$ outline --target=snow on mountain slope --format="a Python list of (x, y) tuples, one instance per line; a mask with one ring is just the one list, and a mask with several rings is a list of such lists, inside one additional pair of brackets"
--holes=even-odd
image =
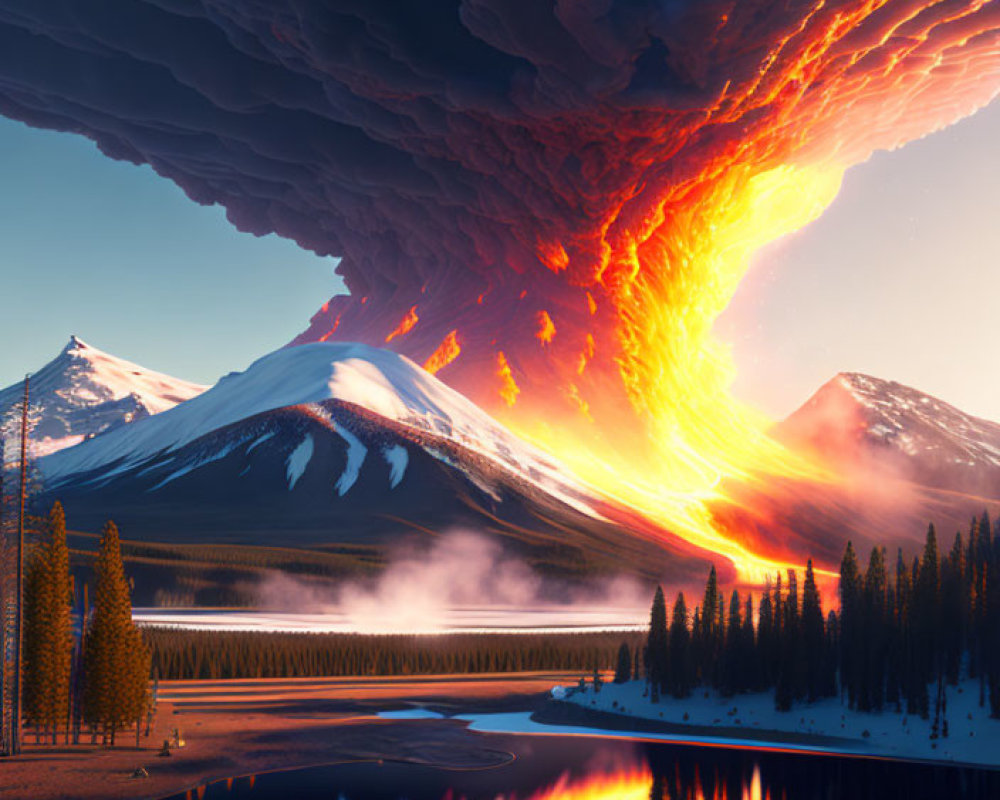
[[(70, 481), (75, 474), (101, 472), (103, 480), (128, 471), (155, 456), (172, 452), (211, 432), (266, 411), (293, 406), (307, 406), (327, 400), (341, 400), (408, 427), (448, 439), (535, 484), (579, 510), (591, 511), (585, 501), (588, 491), (570, 477), (556, 461), (517, 438), (470, 401), (406, 359), (394, 353), (365, 345), (345, 343), (314, 343), (275, 351), (253, 363), (245, 372), (227, 375), (213, 388), (173, 409), (44, 458), (38, 463), (50, 486)], [(351, 431), (337, 429), (338, 434), (347, 439), (354, 457), (337, 487), (342, 495), (349, 491), (359, 466), (370, 455), (365, 447), (351, 441)]]
[(1000, 424), (972, 416), (937, 398), (902, 384), (858, 373), (840, 373), (824, 385), (801, 407), (775, 428), (775, 435), (788, 443), (813, 449), (829, 460), (848, 468), (894, 472), (898, 477), (930, 486), (980, 494), (987, 497), (1000, 496)]
[[(43, 455), (74, 445), (86, 439), (140, 419), (160, 413), (203, 392), (207, 387), (178, 379), (140, 366), (106, 353), (73, 336), (58, 356), (31, 376), (31, 405), (39, 411), (39, 421), (34, 433), (35, 454)], [(20, 401), (23, 393), (23, 381), (0, 390), (0, 415), (4, 414)]]

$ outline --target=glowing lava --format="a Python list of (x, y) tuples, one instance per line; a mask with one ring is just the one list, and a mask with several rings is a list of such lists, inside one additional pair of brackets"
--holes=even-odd
[(457, 330), (451, 330), (437, 348), (426, 361), (423, 365), (424, 369), (434, 375), (443, 368), (455, 360), (461, 354), (461, 348), (457, 338)]
[(395, 338), (406, 335), (413, 329), (419, 320), (417, 313), (417, 306), (413, 305), (396, 327), (385, 337), (385, 343), (389, 343)]

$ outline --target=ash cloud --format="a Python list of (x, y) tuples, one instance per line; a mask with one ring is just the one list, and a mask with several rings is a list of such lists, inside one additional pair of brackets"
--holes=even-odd
[[(407, 307), (421, 301), (421, 325), (389, 346), (423, 361), (456, 326), (464, 355), (443, 374), (474, 394), (502, 349), (520, 381), (531, 381), (538, 361), (575, 364), (587, 326), (596, 330), (598, 357), (613, 363), (609, 333), (615, 308), (589, 320), (580, 288), (619, 285), (630, 273), (616, 258), (667, 195), (680, 204), (728, 159), (766, 163), (834, 155), (850, 163), (877, 146), (894, 146), (985, 103), (996, 92), (998, 15), (993, 3), (898, 0), (871, 11), (861, 0), (781, 3), (770, 0), (616, 0), (540, 3), (529, 0), (466, 0), (430, 3), (306, 2), (299, 0), (137, 0), (133, 2), (0, 1), (0, 113), (33, 125), (84, 134), (112, 158), (149, 164), (199, 203), (224, 205), (234, 226), (256, 234), (276, 233), (320, 254), (336, 256), (353, 299), (339, 298), (317, 314), (301, 342), (331, 335), (381, 344)], [(560, 334), (549, 350), (538, 355), (532, 320), (542, 308), (552, 314)]]

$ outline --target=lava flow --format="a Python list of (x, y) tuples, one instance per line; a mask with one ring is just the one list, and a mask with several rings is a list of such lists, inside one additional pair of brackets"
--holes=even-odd
[(725, 481), (833, 480), (831, 475), (766, 438), (764, 420), (730, 397), (733, 362), (711, 331), (760, 247), (807, 224), (834, 200), (845, 170), (880, 148), (898, 147), (976, 111), (1000, 92), (1000, 0), (610, 0), (600, 3), (517, 4), (496, 0), (464, 0), (415, 6), (412, 13), (375, 4), (237, 4), (208, 0), (174, 14), (159, 3), (138, 1), (125, 10), (43, 3), (0, 14), (0, 112), (36, 125), (84, 133), (112, 157), (149, 163), (199, 202), (222, 204), (240, 229), (288, 236), (320, 254), (342, 256), (338, 269), (350, 292), (326, 303), (295, 343), (338, 339), (389, 347), (412, 358), (553, 454), (583, 479), (696, 548), (722, 556), (749, 582), (799, 559), (793, 547), (718, 524), (709, 505), (725, 497)]

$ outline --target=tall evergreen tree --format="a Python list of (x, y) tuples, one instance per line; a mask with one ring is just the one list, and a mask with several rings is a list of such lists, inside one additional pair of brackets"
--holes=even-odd
[(758, 685), (760, 689), (773, 685), (774, 677), (772, 666), (774, 662), (773, 652), (775, 645), (775, 632), (773, 606), (770, 588), (770, 579), (768, 578), (759, 604), (758, 623), (758, 630), (756, 644), (756, 656)]
[(690, 636), (688, 628), (687, 611), (684, 595), (681, 591), (677, 596), (673, 610), (670, 629), (669, 652), (669, 677), (672, 696), (679, 698), (687, 697), (691, 691)]
[(816, 584), (812, 561), (808, 559), (806, 568), (802, 602), (801, 627), (801, 643), (806, 670), (806, 697), (811, 702), (826, 694), (826, 680), (825, 675), (827, 656), (825, 649), (824, 622), (820, 594)]
[(885, 688), (886, 603), (887, 577), (885, 566), (884, 551), (878, 547), (873, 547), (864, 579), (863, 592), (863, 615), (861, 621), (863, 644), (861, 654), (860, 684), (858, 690), (857, 707), (863, 711), (881, 710), (884, 702)]
[(950, 685), (958, 685), (962, 653), (965, 644), (967, 616), (966, 610), (967, 596), (965, 577), (965, 551), (960, 530), (956, 535), (949, 556), (942, 564), (941, 593), (942, 630), (946, 677)]
[(839, 589), (841, 605), (840, 622), (840, 677), (842, 686), (846, 688), (849, 707), (855, 708), (862, 659), (861, 598), (862, 592), (860, 572), (856, 555), (851, 541), (848, 541), (841, 564)]
[(910, 703), (923, 718), (929, 717), (929, 695), (927, 685), (944, 666), (938, 648), (940, 638), (940, 613), (939, 596), (940, 592), (939, 563), (935, 529), (932, 523), (928, 529), (922, 556), (920, 560), (914, 588), (911, 628), (914, 652)]
[(70, 704), (70, 681), (72, 648), (71, 607), (72, 593), (64, 511), (60, 503), (56, 502), (50, 512), (45, 529), (45, 539), (32, 555), (25, 580), (24, 667), (24, 717), (40, 732), (45, 731), (55, 745), (58, 732), (67, 728)]
[(632, 667), (631, 660), (631, 652), (628, 643), (622, 643), (619, 649), (614, 680), (615, 684), (621, 684), (626, 682), (630, 679)]
[(744, 690), (743, 680), (747, 666), (744, 660), (744, 634), (741, 616), (742, 609), (738, 590), (733, 589), (729, 606), (729, 615), (725, 631), (725, 642), (723, 654), (723, 664), (721, 686), (722, 694), (731, 695)]
[(130, 592), (121, 557), (118, 529), (113, 522), (108, 522), (104, 528), (95, 568), (95, 593), (93, 617), (87, 639), (85, 658), (86, 678), (84, 702), (84, 712), (87, 722), (101, 730), (113, 747), (116, 733), (142, 717), (147, 708), (150, 667), (150, 654), (131, 618)]
[(651, 609), (650, 624), (647, 644), (648, 660), (647, 673), (650, 689), (650, 696), (656, 703), (660, 696), (668, 691), (668, 655), (667, 610), (663, 591), (661, 586), (657, 586)]

